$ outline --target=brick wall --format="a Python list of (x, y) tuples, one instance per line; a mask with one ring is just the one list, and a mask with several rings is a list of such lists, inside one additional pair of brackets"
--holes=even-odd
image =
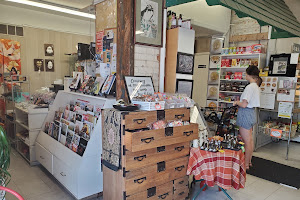
[(135, 58), (134, 75), (137, 76), (151, 76), (153, 80), (153, 81), (156, 93), (157, 92), (159, 88), (159, 62), (158, 58), (159, 56), (160, 48), (156, 47), (152, 47), (137, 45), (135, 45)]

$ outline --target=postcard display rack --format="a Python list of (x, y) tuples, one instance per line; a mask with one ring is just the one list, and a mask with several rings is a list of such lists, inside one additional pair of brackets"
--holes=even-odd
[(250, 63), (256, 61), (259, 69), (265, 67), (265, 61), (266, 55), (259, 53), (255, 53), (251, 54), (243, 54), (221, 55), (210, 55), (210, 68), (209, 72), (207, 98), (207, 107), (219, 107), (223, 108), (232, 106), (232, 105), (235, 100), (239, 100), (243, 90), (247, 84), (247, 80), (245, 80), (245, 72), (248, 67)]
[(36, 141), (36, 156), (38, 161), (63, 185), (76, 199), (80, 199), (99, 193), (103, 191), (103, 175), (101, 165), (102, 143), (102, 131), (101, 114), (90, 135), (90, 138), (86, 146), (86, 148), (82, 156), (79, 155), (67, 147), (44, 132), (46, 122), (50, 122), (54, 120), (55, 112), (59, 110), (60, 107), (64, 107), (72, 101), (76, 101), (77, 100), (86, 102), (92, 105), (99, 105), (103, 108), (111, 108), (116, 101), (115, 99), (97, 97), (78, 93), (63, 91), (59, 91), (49, 112), (43, 125), (42, 129), (39, 134)]
[[(104, 178), (105, 184), (103, 194), (104, 199), (112, 199), (137, 200), (148, 199), (185, 200), (189, 193), (188, 182), (188, 177), (186, 174), (189, 156), (190, 141), (198, 138), (198, 124), (192, 123), (183, 126), (162, 128), (155, 130), (146, 130), (148, 124), (155, 122), (162, 119), (171, 121), (180, 119), (183, 121), (190, 121), (190, 108), (176, 108), (156, 111), (124, 112), (120, 114), (121, 119), (115, 119), (119, 114), (113, 115), (111, 121), (119, 121), (121, 125), (118, 135), (121, 135), (121, 150), (118, 164), (118, 168), (113, 168), (110, 164), (103, 166)], [(107, 118), (103, 113), (103, 119)], [(113, 111), (104, 111), (108, 113)]]

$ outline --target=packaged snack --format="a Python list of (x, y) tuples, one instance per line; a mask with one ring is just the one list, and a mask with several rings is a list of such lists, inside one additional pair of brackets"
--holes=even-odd
[(226, 67), (230, 67), (231, 61), (230, 63), (230, 59), (226, 59), (225, 64)]
[(252, 53), (262, 53), (262, 45), (260, 44), (255, 44), (251, 46), (251, 49)]
[(166, 128), (166, 122), (162, 120), (158, 120), (160, 121), (157, 121), (153, 123), (148, 125), (148, 128), (154, 130)]
[(172, 121), (168, 122), (168, 127), (174, 127), (183, 126), (183, 122), (180, 120), (176, 120), (178, 121)]

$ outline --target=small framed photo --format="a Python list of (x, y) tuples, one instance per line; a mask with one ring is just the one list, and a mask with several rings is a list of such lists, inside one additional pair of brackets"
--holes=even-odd
[(46, 71), (53, 72), (54, 72), (54, 60), (52, 59), (45, 59), (45, 65)]
[(193, 90), (193, 80), (179, 79), (177, 79), (176, 82), (176, 92), (181, 94), (185, 94), (189, 97), (192, 98)]
[(214, 54), (221, 54), (222, 52), (222, 50), (224, 42), (224, 38), (213, 38), (211, 42), (211, 53)]
[(52, 44), (44, 44), (45, 57), (46, 56), (54, 56), (54, 45)]
[(163, 18), (163, 2), (165, 1), (159, 0), (135, 0), (135, 17), (134, 21), (135, 25), (134, 27), (135, 37), (135, 43), (149, 46), (153, 46), (160, 47), (162, 46)]
[(194, 65), (194, 55), (182, 53), (178, 52), (177, 58), (177, 62), (176, 73), (187, 74), (193, 75)]
[(42, 59), (34, 59), (34, 71), (44, 71), (44, 60)]

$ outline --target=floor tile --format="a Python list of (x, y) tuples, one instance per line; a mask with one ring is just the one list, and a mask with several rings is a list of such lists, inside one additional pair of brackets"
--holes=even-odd
[(283, 200), (281, 199), (288, 200), (295, 200), (300, 199), (300, 191), (298, 190), (293, 189), (285, 187), (281, 187), (281, 188), (272, 194), (267, 198), (265, 199), (268, 200)]

